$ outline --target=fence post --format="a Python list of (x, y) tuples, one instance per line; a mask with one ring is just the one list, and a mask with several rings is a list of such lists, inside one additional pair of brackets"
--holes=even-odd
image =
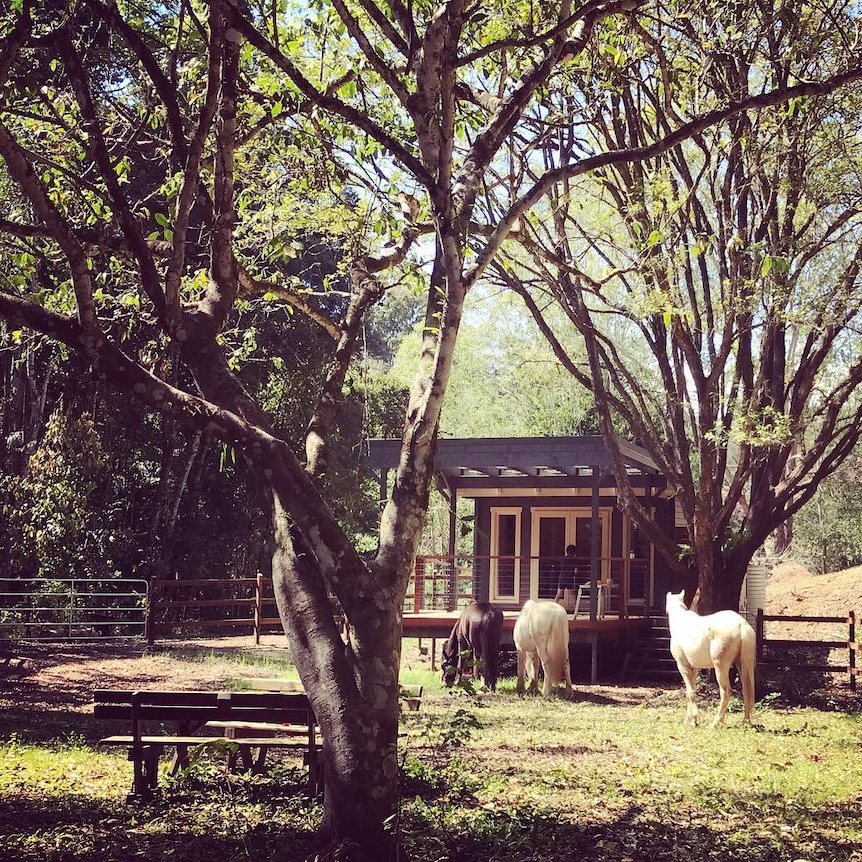
[(68, 639), (71, 640), (73, 636), (73, 630), (75, 607), (75, 580), (71, 578), (68, 599), (68, 613), (67, 617), (68, 633)]
[(763, 608), (758, 608), (756, 618), (756, 647), (757, 661), (759, 662), (763, 660), (764, 650), (764, 613)]
[(256, 578), (254, 612), (254, 637), (256, 646), (260, 644), (262, 617), (263, 587), (263, 577), (262, 573), (258, 572)]
[(849, 627), (849, 663), (850, 687), (852, 691), (856, 691), (856, 654), (857, 650), (856, 637), (855, 610), (850, 610), (848, 615)]
[(154, 577), (149, 581), (149, 585), (145, 621), (145, 626), (147, 641), (150, 646), (154, 645), (156, 632), (155, 619), (155, 608), (158, 592), (158, 579)]
[(424, 599), (424, 591), (425, 585), (424, 581), (425, 573), (424, 558), (417, 556), (414, 562), (414, 603), (413, 612), (418, 613), (423, 609)]

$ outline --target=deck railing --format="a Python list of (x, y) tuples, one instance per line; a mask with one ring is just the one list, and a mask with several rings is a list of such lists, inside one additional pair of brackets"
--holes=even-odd
[[(534, 568), (534, 563), (538, 563), (539, 597), (553, 597), (565, 565), (572, 565), (572, 558), (554, 557), (471, 555), (421, 555), (416, 558), (414, 571), (404, 604), (404, 613), (415, 613), (438, 610), (452, 611), (464, 606), (479, 593), (487, 595), (492, 570), (505, 571), (512, 580), (517, 567), (522, 585), (528, 581)], [(628, 557), (606, 557), (599, 560), (600, 582), (616, 585), (610, 596), (610, 613), (615, 614), (620, 611), (619, 600), (623, 585), (628, 585), (628, 603), (636, 608), (647, 604), (645, 600), (649, 587), (649, 565), (647, 560)], [(590, 559), (576, 557), (573, 562), (577, 569), (578, 584), (589, 582)]]

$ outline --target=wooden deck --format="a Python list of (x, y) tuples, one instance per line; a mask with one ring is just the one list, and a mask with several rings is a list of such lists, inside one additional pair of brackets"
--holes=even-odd
[[(649, 620), (644, 617), (629, 617), (625, 619), (609, 616), (599, 619), (590, 619), (582, 616), (576, 619), (569, 616), (570, 643), (590, 643), (592, 656), (591, 667), (591, 682), (596, 683), (599, 645), (601, 641), (612, 642), (635, 634), (649, 626)], [(448, 612), (444, 611), (426, 611), (418, 613), (405, 613), (402, 620), (403, 638), (414, 638), (447, 639), (461, 611)], [(519, 611), (504, 611), (503, 627), (501, 639), (501, 646), (513, 646), (513, 630)]]

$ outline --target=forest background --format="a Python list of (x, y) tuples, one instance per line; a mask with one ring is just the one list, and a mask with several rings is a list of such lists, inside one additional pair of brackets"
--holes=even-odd
[[(96, 379), (77, 357), (43, 335), (13, 331), (0, 320), (0, 558), (0, 577), (49, 578), (244, 578), (268, 571), (272, 533), (253, 477), (228, 445), (160, 414), (151, 414)], [(519, 302), (491, 290), (477, 290), (470, 298), (441, 423), (441, 437), (488, 437), (573, 436), (599, 433), (592, 394), (564, 372)], [(407, 287), (391, 291), (368, 319), (361, 352), (351, 367), (338, 411), (338, 429), (327, 485), (338, 516), (362, 545), (374, 547), (379, 487), (362, 460), (370, 438), (399, 437), (421, 328), (422, 301)], [(233, 347), (239, 375), (272, 414), (287, 439), (300, 437), (314, 410), (314, 397), (326, 372), (330, 348), (316, 324), (304, 315), (272, 310), (268, 300), (246, 302), (238, 312)], [(789, 524), (790, 541), (763, 549), (772, 557), (796, 560), (814, 572), (830, 572), (862, 564), (862, 454), (857, 450), (834, 475), (822, 482), (815, 497)], [(437, 493), (432, 498), (421, 549), (426, 555), (447, 553), (448, 508)], [(468, 513), (460, 512), (459, 550), (472, 552), (472, 525)], [(144, 341), (147, 333), (135, 333), (135, 315), (124, 321), (131, 337)], [(285, 352), (300, 372), (286, 377), (282, 372)], [(320, 289), (329, 301), (338, 301), (337, 285)]]

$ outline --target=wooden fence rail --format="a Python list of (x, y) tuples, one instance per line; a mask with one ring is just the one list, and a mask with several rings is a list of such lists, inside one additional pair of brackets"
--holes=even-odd
[[(857, 640), (855, 611), (851, 610), (846, 616), (792, 616), (764, 614), (763, 609), (758, 609), (756, 621), (757, 649), (757, 662), (770, 666), (816, 672), (848, 673), (850, 689), (856, 691), (856, 678), (859, 674), (856, 657), (861, 645)], [(848, 628), (847, 640), (803, 640), (766, 638), (765, 624), (769, 622), (820, 624), (845, 624)], [(798, 649), (840, 649), (848, 651), (847, 665), (819, 664), (799, 660), (792, 651)], [(770, 653), (771, 649), (781, 654)]]
[[(239, 628), (253, 631), (256, 645), (260, 643), (260, 636), (265, 627), (280, 626), (280, 620), (275, 610), (276, 602), (272, 592), (272, 579), (260, 574), (255, 578), (179, 580), (151, 579), (146, 629), (148, 642), (153, 645), (158, 633), (168, 630), (196, 630), (212, 628)], [(206, 609), (210, 613), (200, 614), (201, 609)], [(222, 594), (212, 598), (213, 591)]]

